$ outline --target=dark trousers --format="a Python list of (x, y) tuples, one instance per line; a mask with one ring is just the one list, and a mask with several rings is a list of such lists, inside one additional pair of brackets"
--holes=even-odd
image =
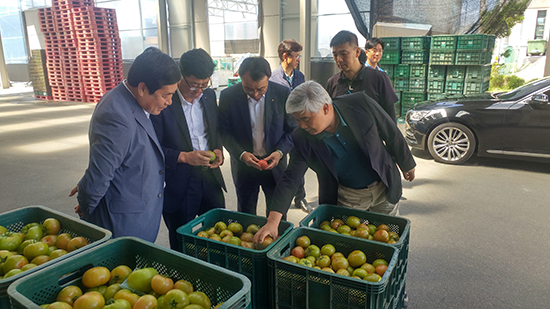
[(295, 204), (298, 200), (305, 199), (306, 195), (305, 188), (305, 181), (304, 176), (301, 180), (301, 182), (297, 190), (295, 195), (294, 200)]
[(211, 170), (202, 171), (200, 167), (192, 168), (188, 189), (182, 203), (177, 207), (175, 212), (163, 212), (163, 217), (169, 232), (169, 239), (171, 249), (182, 252), (182, 244), (177, 234), (177, 229), (181, 226), (194, 219), (195, 217), (215, 208), (225, 208), (225, 203), (223, 191)]
[(259, 171), (249, 167), (239, 169), (239, 184), (236, 183), (236, 191), (238, 202), (238, 211), (241, 212), (256, 215), (257, 203), (260, 186), (264, 192), (266, 203), (266, 214), (269, 213), (273, 195), (276, 184), (271, 170)]

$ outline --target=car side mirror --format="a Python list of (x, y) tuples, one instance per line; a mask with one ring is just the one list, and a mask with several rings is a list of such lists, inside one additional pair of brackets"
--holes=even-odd
[(533, 102), (542, 103), (548, 103), (548, 95), (544, 94), (536, 94), (532, 96), (532, 100)]

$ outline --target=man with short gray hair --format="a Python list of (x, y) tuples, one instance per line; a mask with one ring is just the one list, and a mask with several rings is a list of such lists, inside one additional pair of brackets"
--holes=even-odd
[(290, 153), (290, 163), (276, 187), (267, 223), (255, 236), (254, 241), (261, 243), (268, 234), (276, 239), (280, 220), (288, 210), (295, 188), (309, 167), (316, 172), (319, 184), (319, 203), (336, 205), (393, 215), (398, 214), (398, 203), (402, 193), (399, 168), (405, 180), (412, 181), (415, 177), (415, 162), (402, 134), (388, 114), (371, 98), (364, 93), (360, 92), (332, 99), (321, 85), (313, 81), (308, 81), (293, 89), (286, 103), (286, 109), (296, 120), (300, 128), (293, 133), (294, 146)]

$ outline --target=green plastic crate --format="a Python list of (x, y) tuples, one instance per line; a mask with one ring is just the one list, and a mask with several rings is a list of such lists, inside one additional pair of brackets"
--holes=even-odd
[(409, 78), (410, 70), (410, 66), (406, 64), (400, 64), (394, 66), (394, 72), (393, 77), (397, 79), (408, 78)]
[[(300, 221), (300, 227), (318, 228), (323, 221), (330, 221), (334, 219), (340, 219), (345, 222), (348, 217), (355, 216), (361, 220), (361, 223), (378, 225), (383, 224), (388, 225), (390, 231), (397, 232), (400, 236), (399, 241), (393, 245), (399, 250), (398, 261), (395, 269), (399, 274), (397, 277), (399, 282), (395, 282), (394, 290), (396, 295), (401, 296), (404, 291), (399, 292), (402, 287), (405, 283), (405, 279), (407, 265), (409, 245), (410, 224), (410, 220), (405, 218), (354, 209), (340, 206), (323, 204), (316, 208), (309, 214), (305, 218)], [(345, 236), (353, 238), (358, 239), (351, 236)], [(397, 309), (402, 307), (393, 307)]]
[(445, 79), (441, 78), (439, 79), (428, 79), (427, 84), (427, 92), (430, 93), (443, 93), (445, 88)]
[(401, 48), (403, 51), (408, 50), (418, 51), (421, 50), (429, 50), (430, 48), (431, 41), (431, 37), (427, 36), (412, 36), (410, 37), (402, 37), (401, 40)]
[(54, 301), (57, 294), (64, 287), (73, 284), (77, 284), (86, 270), (92, 267), (101, 266), (111, 269), (119, 265), (125, 265), (133, 269), (138, 268), (153, 267), (161, 274), (177, 280), (183, 279), (192, 283), (195, 289), (203, 292), (209, 297), (213, 305), (225, 302), (219, 308), (250, 308), (250, 296), (251, 283), (245, 276), (185, 255), (181, 253), (132, 237), (121, 237), (109, 241), (88, 251), (83, 255), (79, 255), (65, 260), (54, 267), (45, 269), (32, 275), (19, 280), (10, 287), (8, 292), (14, 309), (25, 308), (39, 308), (38, 304), (50, 303)]
[(382, 41), (385, 43), (384, 52), (389, 51), (393, 51), (402, 49), (401, 48), (401, 37), (381, 37)]
[(450, 95), (443, 93), (428, 93), (427, 96), (427, 100), (440, 100), (445, 99), (445, 98)]
[(387, 64), (391, 64), (393, 65), (398, 64), (400, 63), (401, 51), (397, 50), (392, 50), (394, 51), (384, 51), (384, 52), (379, 63), (380, 64), (382, 65)]
[(446, 79), (448, 80), (452, 79), (453, 80), (463, 80), (465, 79), (466, 71), (466, 66), (448, 66), (447, 69)]
[[(228, 225), (232, 222), (238, 222), (245, 228), (252, 223), (261, 226), (266, 224), (268, 218), (222, 209), (212, 209), (177, 229), (178, 235), (182, 241), (183, 245), (183, 253), (239, 273), (244, 275), (249, 278), (252, 283), (252, 308), (269, 308), (271, 303), (270, 297), (272, 286), (272, 280), (267, 275), (268, 270), (267, 265), (267, 253), (279, 240), (273, 242), (268, 248), (261, 250), (257, 250), (238, 246), (197, 236), (198, 232), (214, 226), (216, 222), (223, 221)], [(280, 239), (293, 229), (293, 224), (286, 221), (281, 221), (279, 225), (279, 233)]]
[(428, 71), (428, 78), (442, 78), (444, 79), (446, 75), (446, 72), (447, 66), (437, 65), (430, 65)]
[(485, 80), (487, 81), (465, 81), (464, 85), (464, 89), (463, 93), (466, 94), (470, 94), (483, 93), (488, 91), (489, 89), (489, 80)]
[(385, 66), (380, 66), (386, 73), (390, 79), (394, 77), (394, 65), (383, 65)]
[(427, 88), (426, 79), (424, 78), (411, 78), (409, 81), (409, 91), (412, 92), (426, 92), (426, 86)]
[(410, 78), (426, 78), (427, 76), (427, 72), (428, 66), (425, 64), (413, 64), (415, 65), (410, 65), (410, 75), (409, 73)]
[(5, 227), (9, 232), (19, 232), (25, 225), (35, 222), (40, 223), (49, 218), (55, 218), (60, 222), (61, 228), (60, 233), (69, 233), (72, 237), (81, 236), (87, 239), (90, 244), (74, 251), (68, 253), (56, 259), (52, 260), (14, 276), (4, 279), (0, 279), (0, 308), (9, 308), (9, 298), (7, 292), (9, 286), (15, 281), (59, 263), (78, 254), (91, 249), (109, 240), (113, 236), (110, 231), (76, 218), (43, 206), (29, 206), (0, 214), (0, 225)]
[(471, 34), (469, 35), (459, 35), (457, 38), (457, 51), (471, 50), (487, 50), (488, 41), (488, 37), (484, 34)]
[(456, 94), (462, 94), (464, 91), (464, 81), (452, 80), (446, 80), (445, 89), (445, 93)]
[(393, 83), (393, 87), (395, 91), (408, 91), (409, 89), (409, 79), (395, 79)]
[[(268, 253), (270, 271), (274, 279), (274, 285), (275, 307), (280, 309), (309, 308), (348, 308), (393, 309), (395, 301), (398, 297), (397, 292), (392, 288), (398, 279), (398, 273), (395, 269), (398, 261), (398, 248), (380, 242), (370, 242), (320, 230), (301, 227), (295, 229), (274, 246)], [(286, 261), (281, 258), (288, 256), (295, 245), (295, 239), (301, 236), (310, 237), (311, 243), (320, 246), (329, 243), (335, 246), (337, 252), (341, 252), (346, 256), (354, 250), (362, 250), (367, 256), (367, 262), (371, 263), (376, 259), (381, 258), (388, 261), (388, 268), (381, 281), (373, 282), (347, 277)]]
[(477, 66), (468, 66), (466, 67), (466, 71), (465, 80), (468, 81), (486, 81), (490, 80), (490, 76), (492, 67), (489, 63), (489, 65)]
[(398, 101), (394, 104), (396, 115), (397, 118), (401, 117), (401, 103)]
[(408, 110), (412, 109), (415, 105), (426, 100), (426, 93), (410, 92), (403, 92), (402, 97), (402, 114), (406, 114)]
[(455, 64), (458, 65), (483, 65), (487, 64), (487, 52), (483, 51), (457, 51), (456, 54)]
[(430, 57), (429, 61), (430, 65), (453, 65), (455, 62), (455, 52), (453, 51), (436, 51), (438, 52), (431, 51), (430, 53)]
[(432, 36), (430, 49), (433, 51), (439, 51), (443, 50), (447, 51), (449, 50), (453, 51), (456, 50), (456, 46), (457, 36), (455, 35), (438, 35), (436, 36)]
[(406, 64), (426, 64), (429, 62), (430, 52), (426, 50), (423, 50), (419, 51), (403, 51), (402, 54), (401, 59), (401, 63)]

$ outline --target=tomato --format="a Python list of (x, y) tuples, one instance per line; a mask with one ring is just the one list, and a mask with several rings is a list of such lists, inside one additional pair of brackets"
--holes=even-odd
[(31, 263), (38, 265), (44, 264), (50, 260), (49, 256), (45, 255), (40, 255), (31, 260)]
[(51, 252), (49, 256), (51, 261), (52, 260), (59, 257), (64, 255), (68, 253), (66, 250), (61, 249), (57, 249), (52, 252)]
[(104, 294), (103, 294), (105, 299), (108, 300), (114, 297), (115, 294), (122, 289), (119, 283), (115, 283), (108, 286), (108, 287)]
[(58, 248), (54, 246), (50, 246), (48, 249), (48, 256), (52, 255), (50, 254), (52, 253), (56, 250), (58, 250)]
[(345, 224), (349, 226), (353, 229), (356, 229), (359, 224), (361, 223), (359, 218), (355, 216), (349, 216), (346, 220)]
[(36, 222), (31, 222), (33, 223), (30, 223), (26, 225), (22, 228), (20, 232), (24, 234), (27, 234), (29, 229), (32, 227), (36, 226), (40, 226), (40, 224)]
[(17, 251), (19, 254), (23, 254), (25, 247), (28, 246), (28, 245), (36, 242), (36, 240), (32, 240), (32, 239), (30, 240), (26, 240), (21, 243), (18, 248)]
[(2, 235), (6, 233), (7, 231), (7, 230), (4, 226), (0, 226), (0, 235)]
[(114, 300), (123, 299), (127, 300), (130, 304), (131, 304), (132, 308), (139, 298), (140, 297), (136, 294), (127, 289), (121, 289), (121, 290), (117, 292), (113, 298)]
[(330, 266), (331, 264), (331, 260), (329, 256), (327, 255), (322, 255), (317, 259), (316, 264), (317, 266), (321, 267), (321, 268)]
[(16, 251), (23, 241), (23, 239), (19, 233), (7, 233), (0, 236), (0, 250)]
[(301, 247), (305, 249), (311, 245), (311, 243), (310, 239), (306, 236), (301, 236), (296, 239), (295, 242), (296, 245)]
[(98, 266), (87, 270), (82, 277), (82, 282), (84, 286), (90, 288), (95, 287), (106, 284), (110, 279), (110, 271), (105, 267)]
[(39, 241), (44, 235), (43, 229), (42, 226), (38, 225), (37, 226), (33, 226), (29, 228), (26, 234), (25, 239), (33, 239), (37, 241)]
[(28, 263), (30, 264), (27, 264), (20, 269), (23, 271), (25, 271), (33, 268), (39, 266), (37, 265), (32, 263)]
[(40, 239), (40, 241), (45, 243), (49, 246), (55, 246), (56, 244), (57, 239), (57, 235), (46, 235)]
[(365, 263), (366, 263), (366, 257), (365, 253), (360, 250), (356, 250), (352, 252), (348, 255), (349, 266), (356, 268), (359, 267)]
[(7, 250), (0, 250), (0, 264), (5, 262), (10, 256), (14, 255), (13, 253)]
[(58, 294), (56, 300), (59, 301), (67, 303), (72, 306), (73, 305), (75, 300), (82, 295), (83, 295), (82, 291), (78, 286), (74, 285), (70, 285), (62, 289)]
[(108, 287), (109, 286), (103, 285), (95, 287), (87, 289), (85, 293), (95, 291), (100, 293), (103, 297), (105, 293)]
[(191, 304), (186, 306), (185, 305), (184, 309), (203, 309), (206, 308), (197, 304)]
[(153, 268), (144, 268), (133, 271), (128, 277), (127, 282), (128, 287), (134, 290), (140, 291), (148, 294), (151, 290), (151, 281), (154, 276), (158, 274), (157, 270)]
[(185, 280), (181, 279), (183, 280), (178, 280), (174, 285), (174, 289), (178, 289), (183, 291), (187, 294), (189, 294), (193, 292), (194, 290), (193, 285), (189, 282)]
[(49, 235), (56, 235), (60, 233), (61, 227), (60, 223), (57, 219), (53, 218), (49, 218), (45, 220), (42, 225), (46, 234)]
[(349, 263), (347, 259), (344, 257), (336, 257), (332, 262), (332, 268), (334, 271), (338, 271), (340, 269), (346, 269), (349, 267)]
[(55, 302), (46, 307), (48, 309), (73, 309), (72, 306), (64, 302)]
[(125, 299), (117, 299), (111, 304), (103, 307), (102, 309), (132, 309), (132, 304), (131, 306), (130, 302)]
[(8, 274), (7, 273), (11, 270), (14, 269), (19, 269), (29, 263), (28, 262), (28, 261), (24, 256), (20, 255), (13, 255), (7, 259), (3, 266), (4, 273)]
[(189, 296), (184, 292), (178, 289), (173, 289), (166, 293), (164, 298), (163, 303), (164, 308), (175, 309), (180, 309), (190, 304), (189, 300)]
[(124, 282), (129, 275), (132, 271), (128, 266), (124, 265), (120, 265), (116, 267), (111, 271), (111, 277), (109, 283), (111, 284)]
[(382, 264), (378, 265), (375, 269), (375, 272), (381, 276), (383, 276), (386, 271), (388, 267), (388, 266)]
[(299, 260), (298, 264), (308, 267), (313, 267), (313, 266), (312, 262), (309, 259), (303, 258)]
[(191, 304), (196, 304), (201, 306), (205, 308), (211, 308), (212, 305), (210, 300), (208, 296), (204, 293), (199, 291), (197, 291), (189, 294), (189, 300)]
[(83, 237), (78, 236), (73, 238), (68, 242), (66, 251), (67, 250), (69, 252), (76, 250), (85, 246), (88, 245), (88, 241)]
[(29, 260), (31, 260), (40, 255), (48, 255), (49, 251), (49, 248), (47, 244), (39, 241), (34, 243), (33, 243), (26, 246), (23, 251), (23, 255)]
[(325, 244), (321, 249), (321, 254), (323, 255), (332, 256), (336, 251), (335, 247), (331, 244)]
[(6, 273), (3, 278), (8, 278), (16, 275), (23, 272), (21, 269), (12, 269)]
[(72, 237), (70, 234), (66, 233), (61, 233), (63, 234), (58, 235), (56, 242), (56, 246), (60, 249), (62, 249), (67, 250), (67, 246)]
[(157, 307), (158, 302), (156, 298), (154, 296), (150, 295), (142, 295), (138, 300), (133, 307), (133, 309), (156, 309)]
[(151, 282), (151, 286), (153, 290), (154, 291), (160, 295), (163, 295), (173, 288), (174, 284), (172, 279), (164, 277), (165, 276), (160, 275), (156, 275), (152, 278)]
[(73, 309), (100, 309), (105, 305), (105, 301), (102, 295), (98, 292), (89, 292), (84, 294), (76, 299), (73, 305)]
[(306, 252), (305, 251), (306, 256), (313, 256), (316, 258), (318, 258), (321, 254), (320, 248), (318, 246), (314, 245), (311, 245), (307, 247)]

